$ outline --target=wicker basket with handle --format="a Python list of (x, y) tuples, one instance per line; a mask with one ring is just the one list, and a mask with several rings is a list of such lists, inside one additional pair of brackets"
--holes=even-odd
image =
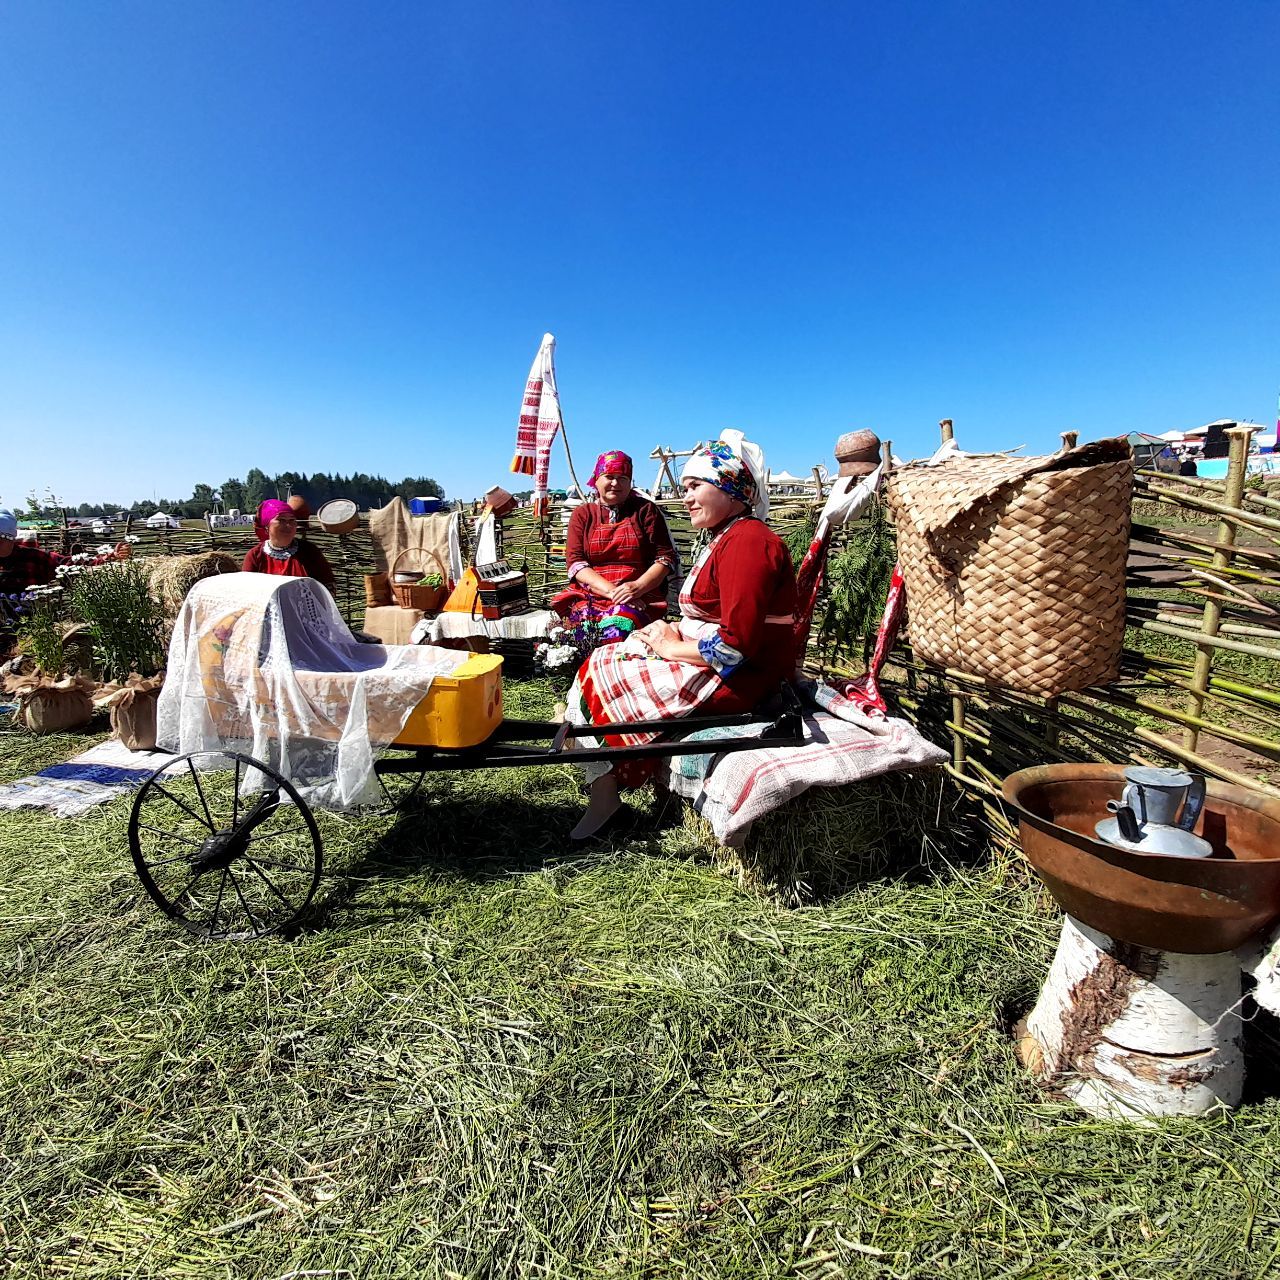
[(960, 456), (937, 464), (905, 467), (891, 474), (887, 497), (896, 522), (899, 560), (906, 585), (910, 641), (917, 656), (1017, 691), (1047, 697), (1109, 681), (1117, 676), (1125, 626), (1125, 582), (1133, 467), (1127, 444), (1119, 439), (1101, 441), (1054, 455), (1030, 458)]
[[(406, 547), (399, 552), (390, 566), (391, 591), (399, 607), (430, 613), (437, 612), (448, 594), (448, 571), (438, 554), (431, 550), (415, 547)], [(417, 556), (419, 566), (428, 559), (434, 562), (434, 568), (421, 568), (409, 569), (400, 567), (402, 560), (409, 555)], [(422, 586), (418, 584), (421, 577), (430, 572), (438, 572), (442, 581), (439, 587)]]

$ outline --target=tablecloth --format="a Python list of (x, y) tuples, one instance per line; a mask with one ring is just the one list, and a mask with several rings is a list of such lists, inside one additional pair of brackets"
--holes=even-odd
[(473, 618), (467, 613), (442, 613), (432, 618), (426, 618), (413, 629), (413, 643), (437, 644), (444, 640), (484, 637), (490, 640), (522, 640), (543, 638), (560, 619), (552, 610), (530, 610), (495, 621)]

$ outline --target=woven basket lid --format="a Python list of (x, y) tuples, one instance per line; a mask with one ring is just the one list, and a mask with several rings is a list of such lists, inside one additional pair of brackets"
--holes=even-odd
[(1131, 449), (1122, 437), (1099, 441), (1051, 455), (1020, 458), (1008, 455), (959, 455), (936, 464), (913, 463), (894, 471), (890, 477), (890, 494), (896, 517), (907, 522), (932, 542), (949, 527), (976, 508), (996, 501), (1003, 489), (1036, 474), (1128, 460)]

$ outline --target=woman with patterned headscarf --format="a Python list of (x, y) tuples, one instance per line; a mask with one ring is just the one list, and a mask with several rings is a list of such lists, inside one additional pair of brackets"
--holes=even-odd
[(665, 519), (658, 505), (636, 493), (632, 486), (633, 464), (629, 455), (617, 450), (600, 454), (590, 479), (598, 499), (578, 506), (571, 515), (566, 543), (569, 588), (551, 599), (551, 606), (572, 626), (585, 629), (589, 643), (612, 643), (664, 616), (667, 608), (666, 580), (676, 567), (677, 557)]
[(268, 498), (259, 508), (257, 522), (265, 532), (265, 537), (246, 554), (242, 566), (243, 571), (295, 577), (312, 577), (321, 582), (332, 594), (337, 583), (333, 570), (324, 554), (312, 544), (298, 538), (298, 512), (289, 502)]
[[(700, 710), (717, 713), (753, 709), (794, 676), (795, 654), (792, 626), (796, 600), (795, 574), (785, 544), (764, 522), (768, 507), (764, 453), (736, 431), (723, 431), (721, 439), (693, 454), (680, 477), (684, 502), (694, 528), (710, 535), (681, 589), (679, 622), (655, 621), (624, 644), (594, 652), (570, 691), (567, 718), (581, 725), (685, 717)], [(655, 773), (656, 760), (625, 760), (611, 766), (583, 766), (591, 780), (591, 801), (571, 837), (581, 840), (597, 833), (620, 807), (619, 788), (638, 786)], [(654, 734), (619, 734), (607, 738), (612, 745), (638, 745), (654, 739)]]

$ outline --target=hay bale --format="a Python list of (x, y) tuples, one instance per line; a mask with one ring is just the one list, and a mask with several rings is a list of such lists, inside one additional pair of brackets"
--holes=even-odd
[(750, 890), (766, 894), (785, 906), (803, 906), (837, 896), (868, 880), (929, 863), (946, 847), (953, 848), (965, 828), (957, 809), (959, 798), (940, 770), (891, 773), (839, 788), (815, 787), (755, 823), (741, 849), (720, 846), (709, 823), (684, 805), (684, 825), (713, 857), (719, 868)]
[(176, 616), (187, 594), (197, 581), (220, 574), (239, 571), (242, 563), (224, 551), (212, 551), (183, 556), (155, 558), (149, 565), (151, 592), (169, 616)]

